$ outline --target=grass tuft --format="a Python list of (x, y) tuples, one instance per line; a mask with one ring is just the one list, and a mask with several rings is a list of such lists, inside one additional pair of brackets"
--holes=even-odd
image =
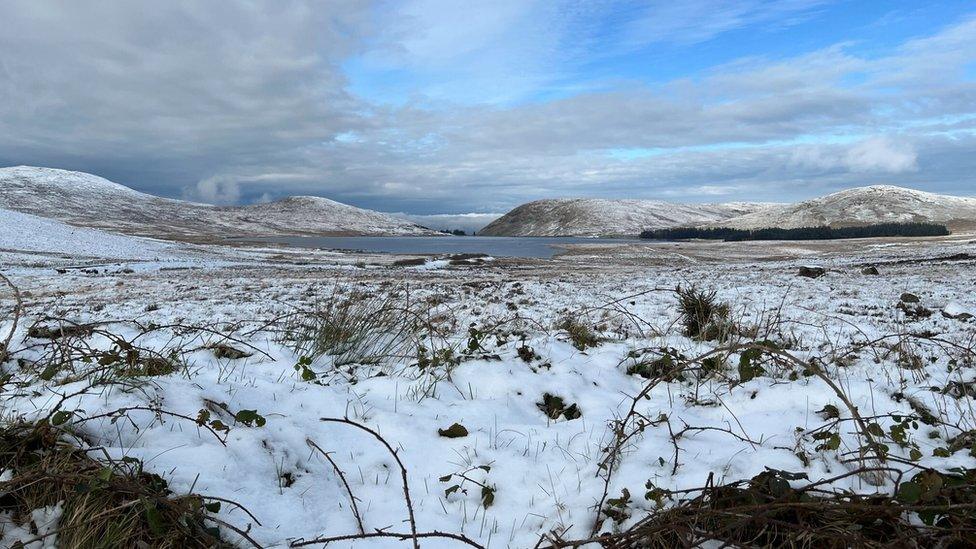
[[(12, 473), (10, 479), (0, 483), (0, 512), (9, 514), (16, 523), (29, 523), (32, 510), (59, 505), (62, 511), (57, 528), (49, 535), (56, 535), (57, 546), (78, 548), (127, 547), (180, 548), (187, 547), (230, 547), (215, 528), (206, 524), (206, 511), (217, 511), (219, 504), (208, 504), (198, 495), (175, 496), (169, 489), (165, 480), (157, 475), (143, 471), (141, 462), (131, 458), (120, 460), (99, 460), (64, 440), (60, 432), (45, 421), (37, 424), (18, 423), (0, 428), (0, 469)], [(41, 533), (37, 541), (50, 537)]]

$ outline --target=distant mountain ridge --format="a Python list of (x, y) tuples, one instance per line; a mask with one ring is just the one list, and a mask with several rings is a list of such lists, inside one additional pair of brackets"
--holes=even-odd
[(931, 223), (946, 224), (951, 229), (976, 228), (976, 198), (943, 195), (888, 185), (877, 185), (849, 189), (813, 199), (791, 204), (747, 203), (689, 204), (650, 200), (560, 199), (539, 200), (520, 205), (484, 228), (479, 234), (497, 236), (635, 236), (646, 230), (686, 227), (725, 227), (737, 229), (790, 228), (829, 226), (834, 228), (885, 223)]
[(79, 226), (91, 227), (147, 236), (161, 236), (188, 239), (222, 237), (289, 235), (433, 235), (437, 233), (413, 223), (383, 213), (362, 209), (319, 197), (290, 197), (275, 202), (238, 207), (221, 207), (153, 196), (88, 173), (48, 168), (18, 166), (0, 169), (0, 208), (51, 218)]
[(849, 189), (793, 204), (774, 207), (761, 211), (707, 224), (714, 227), (726, 227), (738, 229), (791, 228), (829, 226), (834, 228), (885, 223), (936, 223), (948, 225), (950, 229), (976, 226), (976, 198), (943, 195), (888, 185), (876, 185)]
[(686, 204), (654, 200), (624, 199), (620, 200), (602, 199), (571, 198), (539, 200), (527, 203), (517, 207), (479, 231), (479, 235), (500, 236), (537, 236), (541, 237), (562, 236), (636, 236), (645, 229), (662, 228), (705, 224), (764, 210), (773, 205), (758, 203)]

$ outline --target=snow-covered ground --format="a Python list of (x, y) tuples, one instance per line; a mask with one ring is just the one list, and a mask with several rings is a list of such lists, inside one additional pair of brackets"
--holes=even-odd
[(6, 250), (49, 255), (56, 254), (72, 257), (94, 257), (110, 259), (122, 259), (126, 258), (145, 259), (157, 256), (172, 256), (179, 250), (180, 246), (172, 243), (116, 234), (94, 229), (73, 226), (51, 219), (4, 209), (0, 209), (0, 249)]
[[(2, 270), (23, 293), (25, 312), (3, 371), (22, 383), (3, 385), (3, 416), (38, 419), (57, 405), (72, 414), (65, 424), (115, 457), (134, 456), (168, 480), (172, 489), (224, 497), (246, 506), (261, 524), (229, 504), (220, 508), (220, 518), (245, 530), (264, 547), (286, 547), (296, 539), (357, 533), (359, 527), (349, 501), (353, 492), (365, 531), (410, 532), (398, 464), (378, 440), (357, 427), (321, 418), (346, 418), (380, 432), (405, 465), (417, 530), (462, 533), (486, 547), (531, 547), (548, 531), (570, 538), (588, 538), (604, 495), (607, 449), (615, 440), (613, 428), (648, 382), (634, 369), (666, 354), (695, 357), (723, 345), (683, 335), (674, 287), (696, 285), (728, 303), (741, 340), (769, 340), (802, 360), (820, 365), (858, 408), (888, 432), (894, 414), (911, 416), (913, 400), (945, 421), (911, 430), (903, 447), (891, 442), (891, 453), (907, 460), (888, 465), (910, 471), (912, 460), (931, 467), (976, 466), (967, 449), (937, 458), (949, 439), (976, 426), (969, 390), (976, 322), (962, 313), (976, 310), (976, 247), (970, 239), (910, 245), (835, 243), (829, 252), (805, 244), (781, 245), (773, 259), (748, 259), (752, 244), (733, 245), (725, 261), (710, 243), (707, 255), (668, 246), (628, 250), (622, 256), (584, 247), (550, 261), (504, 261), (460, 266), (444, 261), (424, 269), (397, 267), (375, 257), (271, 249), (194, 251), (194, 261), (180, 264), (156, 260), (169, 245), (126, 238), (116, 241), (82, 231), (73, 234), (80, 254), (122, 258), (129, 269), (56, 270), (56, 259), (16, 260), (23, 255), (0, 251)], [(821, 410), (835, 405), (844, 421), (852, 416), (832, 387), (794, 365), (763, 359), (761, 372), (744, 377), (738, 352), (729, 352), (707, 375), (695, 373), (654, 386), (634, 407), (648, 423), (622, 447), (608, 485), (609, 498), (630, 490), (629, 518), (619, 525), (601, 515), (600, 532), (626, 527), (654, 508), (644, 485), (677, 489), (751, 477), (767, 468), (806, 472), (812, 480), (833, 477), (855, 466), (849, 459), (861, 446), (850, 422), (835, 423)], [(177, 371), (87, 391), (93, 366), (78, 363), (41, 378), (30, 364), (44, 357), (43, 341), (26, 337), (30, 323), (49, 314), (76, 322), (106, 322), (98, 328), (180, 360)], [(301, 311), (344, 301), (366, 309), (394, 304), (402, 314), (388, 324), (414, 333), (393, 355), (368, 364), (342, 363), (326, 353), (307, 364), (282, 334)], [(892, 480), (850, 476), (836, 485), (860, 491), (892, 490)], [(158, 413), (164, 411), (196, 419), (202, 409), (231, 428), (218, 436), (190, 421)], [(598, 344), (581, 350), (575, 346), (566, 317), (593, 332)], [(550, 417), (540, 407), (549, 393), (581, 412)], [(11, 293), (0, 288), (0, 339), (10, 326)], [(208, 346), (221, 342), (252, 354), (244, 359), (218, 358)], [(131, 421), (86, 420), (125, 407), (148, 408), (127, 413)], [(828, 273), (815, 279), (796, 276), (799, 265), (823, 265)], [(837, 449), (817, 449), (819, 428), (839, 437)], [(421, 541), (423, 547), (456, 547), (458, 542), (435, 537)], [(234, 422), (240, 410), (254, 410), (264, 422)], [(458, 423), (468, 435), (451, 439), (438, 433)], [(374, 539), (367, 546), (405, 546), (401, 540)], [(96, 333), (90, 343), (107, 350), (110, 341)], [(344, 480), (315, 447), (330, 453)], [(913, 293), (920, 302), (903, 305), (903, 293)], [(865, 265), (876, 265), (880, 275), (862, 274)], [(7, 542), (27, 531), (9, 528)]]

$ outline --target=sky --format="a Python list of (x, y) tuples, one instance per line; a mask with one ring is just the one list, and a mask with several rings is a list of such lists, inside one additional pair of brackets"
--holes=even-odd
[(298, 194), (323, 196), (361, 207), (417, 215), (499, 213), (530, 200), (559, 197), (647, 198), (689, 202), (794, 201), (866, 184), (892, 184), (948, 194), (976, 195), (976, 9), (973, 1), (764, 0), (522, 0), (270, 1), (0, 0), (0, 164), (49, 166), (94, 173), (148, 193), (220, 204), (249, 204)]

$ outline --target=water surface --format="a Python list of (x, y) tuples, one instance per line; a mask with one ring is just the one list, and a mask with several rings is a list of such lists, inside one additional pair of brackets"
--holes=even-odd
[(637, 239), (614, 239), (571, 237), (495, 237), (463, 236), (408, 237), (294, 237), (285, 236), (259, 239), (264, 242), (273, 242), (291, 246), (322, 249), (400, 254), (429, 254), (433, 255), (469, 253), (486, 254), (494, 257), (549, 258), (563, 251), (561, 246), (569, 244), (588, 243), (615, 243), (642, 242)]

